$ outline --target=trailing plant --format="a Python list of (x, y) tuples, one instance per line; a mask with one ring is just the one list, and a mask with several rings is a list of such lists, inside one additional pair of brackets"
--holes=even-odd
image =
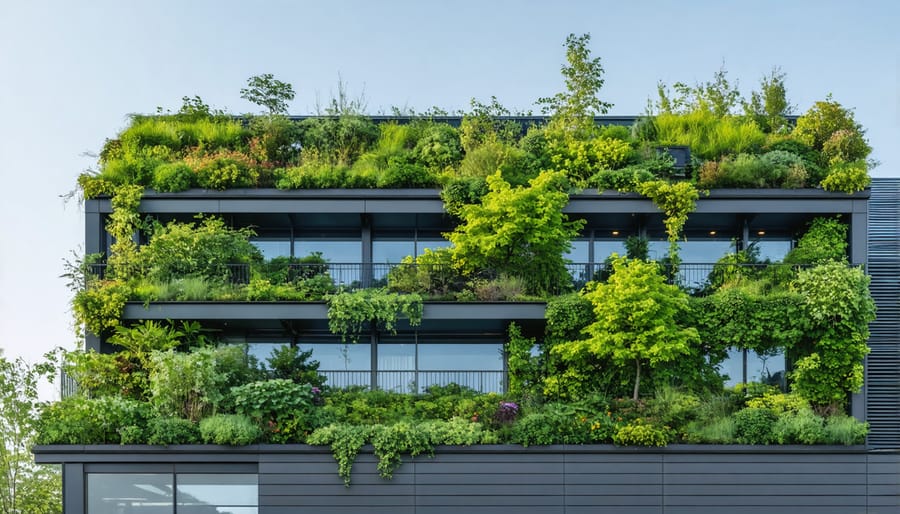
[(90, 332), (98, 336), (107, 334), (118, 326), (125, 304), (129, 298), (130, 290), (127, 285), (117, 280), (104, 280), (99, 282), (94, 286), (77, 292), (73, 298), (72, 305), (76, 325), (83, 325)]
[(137, 245), (134, 241), (134, 237), (142, 225), (138, 210), (143, 192), (143, 188), (138, 185), (123, 185), (116, 188), (111, 199), (112, 212), (106, 227), (108, 234), (113, 238), (108, 259), (109, 268), (107, 274), (109, 278), (128, 279), (139, 271), (135, 269), (139, 261)]
[(341, 335), (343, 341), (357, 341), (365, 326), (377, 327), (395, 334), (397, 320), (402, 315), (406, 317), (411, 326), (418, 326), (422, 317), (422, 299), (417, 293), (405, 294), (390, 293), (383, 289), (364, 289), (353, 292), (344, 292), (327, 296), (329, 327), (331, 333)]
[(689, 214), (694, 211), (700, 193), (693, 185), (687, 182), (668, 183), (663, 181), (652, 181), (638, 184), (637, 192), (651, 199), (656, 206), (665, 214), (664, 222), (669, 242), (669, 258), (676, 269), (679, 262), (677, 241), (681, 236), (681, 232)]
[(421, 454), (433, 454), (433, 443), (426, 432), (420, 430), (416, 425), (406, 422), (400, 422), (389, 425), (372, 425), (371, 440), (375, 455), (378, 459), (377, 468), (381, 477), (388, 479), (392, 478), (393, 471), (402, 464), (401, 454), (408, 454), (412, 457)]
[(352, 466), (361, 447), (366, 444), (372, 433), (374, 427), (345, 424), (332, 424), (315, 430), (307, 439), (307, 443), (311, 445), (327, 445), (331, 447), (333, 455), (338, 465), (338, 474), (344, 480), (345, 486), (349, 488)]
[(539, 381), (539, 366), (537, 360), (532, 354), (532, 350), (536, 344), (535, 338), (524, 338), (520, 327), (515, 323), (510, 323), (505, 348), (508, 382), (507, 393), (514, 397), (520, 398), (533, 392)]
[(556, 289), (569, 280), (563, 256), (570, 246), (570, 241), (577, 236), (584, 220), (569, 221), (561, 210), (569, 200), (565, 188), (566, 181), (563, 173), (546, 171), (530, 181), (529, 186), (512, 188), (497, 172), (488, 178), (489, 193), (482, 198), (482, 204), (463, 205), (458, 214), (463, 221), (453, 232), (446, 234), (453, 244), (452, 255), (454, 265), (466, 274), (485, 269), (514, 276), (525, 277), (528, 281), (528, 293), (539, 293)]
[(219, 414), (201, 420), (199, 426), (201, 439), (206, 443), (235, 446), (249, 445), (258, 441), (262, 435), (261, 431), (249, 417), (239, 415)]

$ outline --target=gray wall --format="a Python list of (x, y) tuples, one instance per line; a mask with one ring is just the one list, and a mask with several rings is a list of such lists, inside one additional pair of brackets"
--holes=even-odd
[(900, 451), (871, 451), (862, 447), (814, 446), (754, 446), (674, 445), (663, 449), (625, 448), (606, 445), (532, 447), (506, 446), (438, 447), (434, 457), (406, 458), (391, 481), (380, 478), (371, 448), (364, 448), (354, 464), (351, 487), (345, 487), (328, 448), (299, 445), (257, 445), (238, 448), (198, 445), (164, 447), (104, 445), (82, 446), (35, 446), (37, 463), (64, 463), (66, 514), (83, 514), (84, 472), (141, 472), (167, 465), (173, 469), (202, 466), (206, 472), (259, 469), (259, 514), (313, 513), (318, 514), (374, 514), (585, 513), (720, 514), (778, 513), (803, 514), (895, 514), (900, 511)]
[(389, 482), (378, 477), (373, 455), (361, 454), (354, 467), (351, 487), (346, 488), (336, 473), (336, 464), (329, 455), (279, 453), (259, 455), (260, 514), (311, 512), (319, 514), (384, 513), (448, 514), (469, 513), (580, 513), (737, 514), (761, 512), (803, 514), (897, 513), (900, 509), (900, 455), (811, 448), (789, 449), (782, 448), (674, 447), (660, 451), (623, 449), (605, 446), (518, 449), (462, 448), (439, 449), (434, 458), (419, 457), (401, 466)]

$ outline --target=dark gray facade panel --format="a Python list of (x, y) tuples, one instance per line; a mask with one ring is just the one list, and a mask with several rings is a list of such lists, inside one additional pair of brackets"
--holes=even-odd
[[(75, 510), (77, 501), (83, 503), (85, 471), (130, 472), (165, 469), (183, 472), (209, 470), (210, 462), (217, 462), (223, 472), (246, 471), (258, 464), (260, 514), (307, 512), (334, 514), (366, 512), (437, 513), (445, 512), (488, 513), (513, 512), (525, 514), (589, 512), (670, 514), (674, 512), (739, 513), (764, 512), (869, 513), (896, 512), (900, 504), (900, 452), (873, 453), (860, 447), (709, 447), (686, 445), (661, 449), (619, 448), (603, 445), (522, 448), (515, 446), (438, 448), (435, 457), (406, 457), (391, 481), (379, 477), (371, 448), (364, 448), (354, 466), (351, 486), (346, 488), (337, 473), (337, 466), (327, 448), (292, 445), (236, 448), (193, 446), (166, 448), (125, 446), (118, 455), (112, 445), (75, 448), (39, 446), (35, 452), (41, 462), (65, 462), (67, 508)], [(81, 464), (93, 458), (125, 457), (117, 462)], [(206, 466), (195, 462), (197, 457), (206, 457)]]
[(866, 360), (865, 392), (866, 396), (866, 420), (871, 424), (867, 442), (871, 448), (900, 448), (900, 179), (873, 179), (868, 214), (868, 258), (867, 271), (871, 277), (870, 290), (877, 306), (876, 319), (870, 325), (869, 347), (871, 351)]
[(63, 505), (63, 514), (83, 514), (85, 507), (85, 480), (84, 465), (80, 463), (68, 463), (62, 465), (62, 476), (64, 496)]

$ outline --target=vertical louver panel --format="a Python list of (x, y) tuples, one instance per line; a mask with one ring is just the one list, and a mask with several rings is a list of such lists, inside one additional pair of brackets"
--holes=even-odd
[(868, 271), (871, 276), (871, 291), (877, 306), (877, 317), (870, 327), (871, 333), (869, 341), (871, 352), (867, 358), (866, 393), (867, 419), (871, 425), (867, 444), (873, 448), (900, 448), (900, 179), (873, 179), (868, 210)]

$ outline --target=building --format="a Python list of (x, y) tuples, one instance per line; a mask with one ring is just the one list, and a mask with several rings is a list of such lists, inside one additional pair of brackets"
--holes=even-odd
[[(895, 512), (900, 504), (900, 258), (900, 179), (874, 179), (871, 189), (850, 195), (820, 190), (722, 189), (700, 198), (685, 227), (679, 282), (699, 288), (717, 259), (735, 247), (756, 246), (764, 258), (779, 259), (789, 251), (798, 234), (814, 217), (840, 215), (849, 227), (849, 262), (869, 270), (879, 318), (872, 324), (865, 387), (851, 402), (852, 415), (871, 424), (867, 445), (844, 447), (780, 447), (675, 445), (661, 450), (620, 448), (607, 445), (534, 447), (502, 446), (440, 449), (434, 459), (419, 457), (401, 467), (389, 483), (377, 478), (372, 453), (360, 456), (352, 488), (344, 488), (327, 449), (297, 445), (253, 445), (244, 447), (63, 445), (39, 446), (34, 451), (38, 462), (63, 463), (66, 514), (228, 512), (233, 514), (307, 512), (443, 512), (462, 508), (472, 512), (700, 512), (778, 512)], [(396, 334), (376, 331), (350, 346), (328, 331), (327, 306), (321, 302), (131, 302), (123, 308), (123, 324), (144, 320), (197, 320), (229, 341), (247, 343), (252, 353), (263, 358), (277, 345), (296, 344), (312, 351), (332, 386), (360, 385), (390, 390), (421, 391), (430, 385), (461, 384), (483, 391), (503, 391), (507, 384), (503, 347), (507, 325), (515, 321), (531, 334), (544, 330), (544, 302), (426, 302), (419, 327), (401, 323)], [(196, 213), (216, 214), (235, 227), (255, 227), (255, 243), (266, 256), (302, 256), (319, 251), (329, 262), (328, 272), (336, 283), (359, 288), (379, 283), (401, 258), (448, 244), (441, 234), (453, 228), (437, 189), (313, 190), (237, 189), (217, 191), (193, 189), (177, 193), (145, 192), (139, 211), (162, 221), (191, 219)], [(649, 237), (651, 255), (662, 257), (666, 247), (663, 216), (651, 201), (636, 194), (589, 190), (572, 196), (564, 212), (587, 222), (570, 255), (573, 282), (592, 276), (611, 252), (622, 252), (627, 235)], [(86, 200), (85, 253), (107, 252), (112, 242), (105, 227), (113, 208), (108, 197)], [(747, 351), (735, 353), (726, 365), (737, 383), (785, 373), (784, 356), (761, 360)], [(88, 346), (101, 351), (113, 350), (104, 340), (88, 335)]]

